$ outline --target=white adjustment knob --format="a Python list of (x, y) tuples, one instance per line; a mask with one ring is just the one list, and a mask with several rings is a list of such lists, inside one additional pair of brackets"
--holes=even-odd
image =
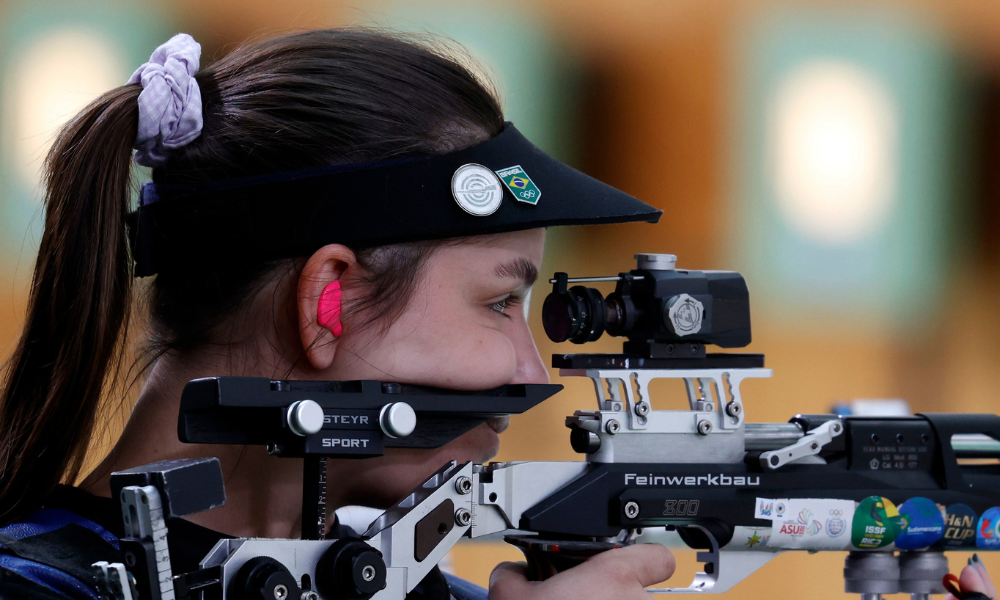
[(379, 422), (382, 430), (385, 435), (392, 438), (406, 437), (413, 433), (416, 425), (416, 415), (413, 409), (406, 402), (396, 402), (385, 405), (381, 410), (379, 417)]
[(287, 420), (290, 428), (296, 435), (303, 436), (311, 435), (317, 433), (322, 429), (324, 422), (324, 413), (322, 408), (317, 402), (308, 399), (295, 402), (289, 406), (287, 414)]

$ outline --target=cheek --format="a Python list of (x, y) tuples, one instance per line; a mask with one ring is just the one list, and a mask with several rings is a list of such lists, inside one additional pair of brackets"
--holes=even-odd
[(490, 319), (499, 320), (487, 313), (485, 308), (469, 307), (460, 302), (431, 304), (417, 302), (392, 326), (384, 339), (375, 347), (370, 347), (364, 359), (394, 378), (412, 383), (457, 389), (487, 389), (510, 383), (515, 376), (517, 364), (515, 348), (508, 335), (492, 326)]
[(399, 349), (399, 359), (406, 364), (407, 380), (420, 380), (427, 385), (457, 389), (487, 389), (510, 383), (516, 372), (516, 359), (514, 347), (508, 337), (496, 331), (486, 330), (466, 335), (437, 336), (428, 344), (404, 344)]

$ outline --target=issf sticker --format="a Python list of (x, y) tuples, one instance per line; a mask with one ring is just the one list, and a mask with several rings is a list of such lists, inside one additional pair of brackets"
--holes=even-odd
[(992, 507), (983, 513), (977, 525), (976, 544), (979, 548), (995, 550), (1000, 548), (1000, 507)]
[(901, 519), (900, 524), (901, 530), (895, 541), (896, 547), (901, 550), (916, 550), (929, 547), (943, 537), (945, 529), (945, 517), (943, 508), (928, 498), (916, 497), (907, 500), (898, 508)]
[(854, 512), (854, 502), (850, 500), (826, 499), (766, 499), (758, 498), (754, 517), (772, 521), (771, 535), (768, 543), (772, 548), (793, 549), (829, 549), (836, 550), (845, 549), (849, 546), (848, 525)]
[(978, 520), (976, 512), (967, 505), (958, 503), (947, 507), (945, 519), (945, 529), (942, 544), (947, 548), (975, 547)]
[(880, 496), (871, 496), (861, 501), (854, 513), (852, 527), (852, 535), (851, 540), (854, 547), (861, 549), (873, 549), (885, 547), (893, 543), (901, 531), (901, 519), (898, 511), (894, 504), (888, 499)]

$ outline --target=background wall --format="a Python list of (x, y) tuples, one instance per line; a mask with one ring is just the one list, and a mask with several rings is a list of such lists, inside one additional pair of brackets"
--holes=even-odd
[[(441, 33), (465, 43), (499, 82), (510, 117), (541, 145), (593, 175), (665, 210), (662, 223), (553, 231), (542, 272), (565, 271), (579, 275), (613, 274), (631, 267), (634, 252), (674, 252), (683, 268), (735, 268), (747, 273), (754, 298), (754, 352), (765, 352), (774, 379), (748, 383), (744, 391), (749, 420), (784, 421), (797, 412), (827, 412), (834, 403), (859, 398), (906, 398), (913, 411), (998, 411), (994, 395), (1000, 381), (1000, 245), (995, 234), (1000, 215), (1000, 5), (972, 0), (905, 2), (642, 1), (540, 0), (533, 2), (342, 2), (335, 0), (185, 0), (139, 3), (0, 0), (0, 277), (0, 351), (10, 352), (23, 314), (38, 228), (37, 170), (51, 132), (90, 98), (124, 80), (152, 49), (175, 31), (189, 32), (204, 45), (204, 63), (246, 38), (292, 29), (368, 23)], [(567, 391), (527, 414), (514, 418), (497, 459), (574, 460), (562, 423), (564, 416), (593, 403), (589, 382), (563, 380)], [(782, 556), (729, 595), (745, 598), (842, 597), (842, 554)], [(494, 563), (520, 555), (501, 543), (466, 543), (451, 554), (452, 571), (484, 584)], [(532, 319), (542, 356), (563, 351), (542, 335), (538, 307), (546, 290), (539, 284)], [(694, 572), (693, 554), (679, 549), (678, 581)], [(1000, 561), (985, 557), (994, 573), (1000, 573)], [(611, 352), (616, 344), (604, 339), (596, 345)]]

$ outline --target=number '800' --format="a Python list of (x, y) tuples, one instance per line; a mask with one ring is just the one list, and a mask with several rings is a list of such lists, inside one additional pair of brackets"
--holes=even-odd
[(700, 506), (700, 500), (665, 500), (663, 516), (696, 516)]

